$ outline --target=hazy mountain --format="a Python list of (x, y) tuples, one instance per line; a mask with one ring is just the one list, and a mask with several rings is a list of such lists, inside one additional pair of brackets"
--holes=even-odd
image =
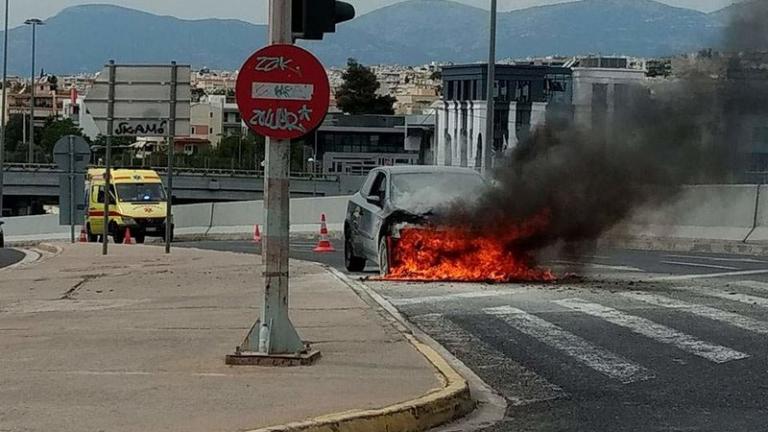
[[(266, 27), (235, 20), (183, 20), (107, 5), (88, 5), (69, 8), (48, 20), (46, 26), (38, 28), (38, 67), (54, 73), (96, 71), (110, 58), (122, 63), (166, 63), (173, 60), (199, 67), (237, 69), (251, 52), (266, 44)], [(568, 55), (591, 53), (641, 55), (662, 55), (690, 51), (717, 44), (724, 20), (722, 12), (708, 14), (669, 6), (650, 0), (585, 0), (577, 2), (531, 8), (499, 14), (498, 53), (499, 58), (554, 54)], [(351, 56), (365, 63), (419, 64), (434, 61), (472, 62), (485, 59), (487, 46), (488, 11), (446, 0), (411, 0), (377, 10), (340, 25), (336, 34), (328, 35), (324, 41), (301, 43), (316, 53), (327, 65), (341, 65)], [(31, 29), (23, 26), (10, 30), (10, 68), (13, 73), (29, 74)]]

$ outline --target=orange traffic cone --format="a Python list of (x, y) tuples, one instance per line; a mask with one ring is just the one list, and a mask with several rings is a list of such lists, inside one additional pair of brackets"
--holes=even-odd
[(254, 229), (253, 240), (252, 238), (253, 243), (260, 243), (262, 239), (260, 231), (260, 228), (258, 224), (256, 224)]
[(88, 237), (85, 229), (84, 226), (81, 230), (79, 238), (79, 242), (82, 243), (88, 243)]
[(129, 245), (133, 243), (132, 237), (131, 233), (130, 228), (127, 227), (125, 231), (123, 242), (124, 244)]
[(321, 214), (321, 219), (320, 240), (317, 246), (314, 250), (314, 252), (324, 253), (329, 252), (335, 252), (335, 249), (330, 241), (328, 237), (328, 231), (326, 222), (326, 218), (325, 214)]

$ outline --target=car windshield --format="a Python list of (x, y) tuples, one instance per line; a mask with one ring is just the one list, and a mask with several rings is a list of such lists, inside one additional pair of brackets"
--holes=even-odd
[(140, 202), (163, 201), (165, 200), (165, 194), (161, 183), (154, 183), (142, 184), (138, 183), (136, 184), (118, 184), (117, 187), (118, 198), (122, 201), (127, 202)]
[(482, 177), (475, 173), (456, 173), (452, 172), (446, 173), (421, 173), (397, 174), (392, 177), (392, 201), (396, 207), (416, 213), (423, 214), (461, 199), (471, 199), (479, 194), (486, 184)]

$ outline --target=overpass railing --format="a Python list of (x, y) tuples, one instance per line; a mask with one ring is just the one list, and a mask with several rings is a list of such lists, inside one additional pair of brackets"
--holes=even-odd
[[(208, 176), (264, 178), (264, 170), (246, 170), (214, 168), (198, 168), (174, 167), (174, 175), (181, 176)], [(4, 170), (11, 172), (64, 172), (54, 164), (5, 163)], [(289, 178), (297, 180), (308, 180), (332, 182), (339, 182), (339, 176), (335, 175), (318, 174), (303, 172), (291, 172)], [(150, 169), (162, 174), (167, 174), (167, 167), (123, 167), (126, 169)], [(95, 165), (88, 168), (97, 168)]]

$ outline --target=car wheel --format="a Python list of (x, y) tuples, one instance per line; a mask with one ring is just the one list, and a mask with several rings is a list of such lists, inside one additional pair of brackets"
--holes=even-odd
[(4, 233), (0, 233), (0, 248), (4, 248), (5, 247), (4, 242)]
[(388, 237), (384, 236), (380, 239), (379, 246), (378, 257), (379, 271), (381, 276), (387, 276), (389, 273), (389, 254), (387, 238)]
[(124, 239), (125, 233), (125, 231), (120, 229), (115, 226), (114, 226), (111, 231), (112, 231), (113, 240), (115, 244), (122, 244)]
[(346, 236), (345, 239), (344, 248), (345, 266), (348, 271), (353, 272), (362, 272), (365, 268), (366, 262), (365, 258), (358, 257), (354, 255), (354, 251), (351, 237)]
[(140, 233), (142, 234), (136, 234), (135, 236), (135, 240), (137, 244), (144, 244), (145, 242), (145, 237), (146, 237), (144, 233)]
[(89, 243), (93, 243), (98, 241), (99, 237), (98, 233), (97, 235), (92, 233), (90, 224), (88, 224), (86, 228), (87, 239)]

